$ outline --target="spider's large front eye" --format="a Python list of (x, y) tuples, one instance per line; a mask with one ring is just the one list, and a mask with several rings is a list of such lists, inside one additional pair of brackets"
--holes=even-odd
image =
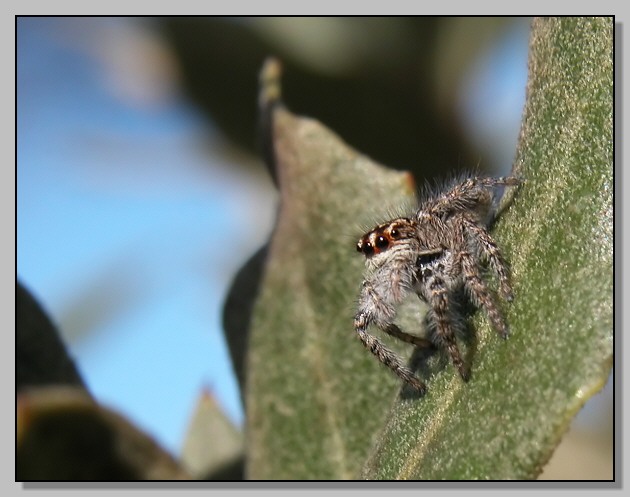
[(382, 249), (388, 246), (389, 242), (388, 239), (381, 235), (377, 237), (375, 243), (377, 248)]
[(361, 251), (367, 256), (371, 255), (374, 251), (374, 249), (371, 243), (366, 241), (360, 249), (358, 245), (357, 247), (358, 250)]

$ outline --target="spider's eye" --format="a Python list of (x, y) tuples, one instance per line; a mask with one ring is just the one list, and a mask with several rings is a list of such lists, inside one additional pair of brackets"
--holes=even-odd
[(381, 235), (376, 238), (376, 246), (381, 249), (388, 246), (389, 242), (385, 237)]
[(400, 235), (400, 233), (398, 229), (394, 228), (390, 231), (390, 234), (392, 238), (398, 238)]
[(357, 248), (361, 251), (367, 256), (370, 255), (373, 253), (374, 249), (371, 243), (370, 242), (366, 242), (362, 247), (362, 249)]

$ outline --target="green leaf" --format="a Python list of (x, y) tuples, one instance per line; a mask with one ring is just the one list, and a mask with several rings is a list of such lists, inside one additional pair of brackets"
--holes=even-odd
[(399, 383), (371, 357), (354, 337), (352, 320), (363, 267), (362, 257), (356, 253), (355, 244), (362, 231), (360, 220), (367, 207), (381, 207), (385, 211), (392, 198), (397, 204), (402, 198), (413, 199), (414, 185), (408, 174), (389, 171), (357, 153), (343, 143), (331, 132), (315, 121), (297, 117), (278, 107), (274, 113), (275, 153), (282, 198), (279, 219), (270, 245), (260, 297), (255, 306), (249, 346), (246, 389), (248, 447), (247, 476), (253, 479), (331, 479), (352, 478), (360, 468), (372, 444), (372, 437), (381, 427)]
[[(472, 379), (465, 384), (440, 353), (422, 358), (420, 375), (427, 380), (428, 392), (423, 399), (408, 395), (394, 376), (368, 353), (353, 336), (352, 319), (364, 263), (354, 249), (356, 239), (372, 222), (385, 220), (413, 198), (411, 177), (379, 167), (341, 142), (335, 135), (315, 121), (296, 117), (279, 106), (272, 113), (275, 165), (281, 192), (281, 206), (252, 320), (246, 371), (247, 447), (247, 477), (257, 479), (535, 479), (578, 410), (605, 383), (612, 366), (612, 157), (612, 19), (565, 18), (534, 21), (532, 33), (528, 95), (514, 173), (526, 179), (512, 205), (498, 221), (494, 234), (512, 268), (516, 300), (505, 309), (512, 333), (504, 342), (490, 328), (484, 313), (476, 313), (472, 322), (475, 338), (465, 349), (472, 366)], [(409, 332), (420, 322), (416, 308), (400, 320)], [(409, 346), (385, 339), (389, 346), (409, 357)]]
[(362, 477), (378, 479), (517, 479), (536, 478), (577, 412), (605, 383), (611, 371), (613, 346), (612, 306), (613, 162), (612, 102), (612, 19), (565, 18), (534, 21), (532, 29), (528, 93), (515, 170), (527, 180), (512, 206), (497, 227), (496, 236), (512, 265), (516, 297), (508, 315), (513, 335), (504, 343), (493, 334), (483, 316), (476, 317), (479, 343), (476, 350), (472, 380), (464, 386), (448, 369), (432, 379), (430, 394), (421, 402), (395, 404), (381, 438), (363, 470)]

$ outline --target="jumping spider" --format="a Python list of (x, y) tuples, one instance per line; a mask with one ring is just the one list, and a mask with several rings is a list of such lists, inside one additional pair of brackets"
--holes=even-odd
[[(513, 297), (508, 270), (499, 249), (488, 232), (488, 227), (495, 214), (496, 186), (517, 186), (521, 181), (514, 177), (490, 178), (468, 177), (443, 193), (431, 196), (422, 202), (413, 217), (401, 217), (379, 225), (361, 237), (356, 247), (365, 256), (368, 275), (362, 285), (354, 327), (361, 341), (380, 361), (421, 394), (425, 392), (426, 386), (410, 369), (403, 365), (402, 359), (389, 349), (378, 339), (367, 332), (369, 325), (374, 324), (386, 333), (403, 341), (421, 347), (434, 345), (445, 350), (464, 381), (469, 379), (469, 371), (465, 366), (455, 339), (455, 330), (461, 321), (457, 307), (462, 289), (476, 306), (484, 309), (494, 329), (503, 337), (507, 337), (508, 327), (497, 303), (495, 294), (484, 281), (482, 264), (485, 260), (498, 279), (500, 293), (505, 300), (512, 301)], [(430, 339), (426, 340), (407, 333), (394, 324), (398, 305), (413, 291), (430, 307), (426, 317)]]

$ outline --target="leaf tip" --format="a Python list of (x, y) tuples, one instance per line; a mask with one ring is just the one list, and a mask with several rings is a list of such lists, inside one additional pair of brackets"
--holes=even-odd
[(259, 106), (262, 112), (281, 100), (281, 87), (282, 65), (279, 59), (272, 57), (268, 57), (264, 62), (259, 77)]

